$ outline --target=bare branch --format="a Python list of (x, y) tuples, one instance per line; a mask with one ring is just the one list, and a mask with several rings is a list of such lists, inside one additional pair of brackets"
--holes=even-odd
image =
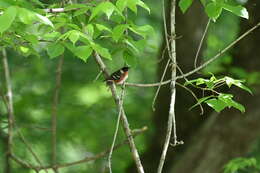
[(8, 63), (7, 54), (5, 48), (3, 48), (2, 51), (2, 57), (3, 55), (2, 61), (4, 72), (6, 89), (7, 91), (7, 100), (4, 95), (2, 96), (3, 100), (7, 107), (8, 117), (8, 127), (7, 144), (7, 148), (6, 163), (8, 164), (7, 166), (7, 170), (11, 170), (10, 160), (12, 151), (13, 137), (13, 118), (14, 114), (13, 101), (12, 85), (11, 80), (9, 67)]
[[(61, 168), (68, 167), (76, 165), (87, 162), (99, 159), (104, 157), (109, 154), (110, 150), (110, 148), (93, 156), (87, 157), (83, 159), (76, 161), (68, 163), (60, 164), (55, 165), (56, 168)], [(17, 157), (16, 155), (12, 154), (11, 156), (13, 159), (15, 161), (22, 166), (26, 168), (30, 168), (36, 170), (49, 169), (53, 169), (53, 165), (45, 166), (36, 166), (29, 163)], [(147, 130), (147, 128), (146, 126), (140, 129), (134, 129), (132, 132), (134, 137), (138, 135), (139, 135)], [(115, 150), (119, 148), (123, 145), (128, 143), (128, 139), (125, 139), (125, 140), (118, 144), (114, 146), (113, 150)]]
[[(171, 78), (172, 80), (170, 85), (171, 91), (171, 97), (169, 113), (168, 119), (166, 136), (164, 144), (162, 153), (160, 159), (158, 168), (157, 173), (161, 173), (162, 171), (166, 156), (167, 152), (170, 142), (172, 130), (173, 127), (174, 144), (175, 143), (177, 142), (175, 113), (176, 90), (176, 73), (177, 69), (176, 54), (176, 43), (175, 39), (172, 39), (170, 44), (171, 48), (170, 50), (171, 54), (170, 53), (170, 58), (172, 62), (171, 71), (172, 71)], [(175, 30), (175, 22), (176, 24), (175, 18), (176, 0), (172, 0), (171, 3), (171, 9), (170, 16), (171, 24), (170, 28), (171, 32), (171, 37), (175, 36), (176, 35)], [(163, 22), (166, 23), (166, 22), (167, 21)], [(164, 7), (164, 2), (163, 5)]]
[(123, 86), (119, 102), (120, 104), (120, 109), (118, 113), (118, 116), (116, 124), (116, 128), (114, 133), (113, 140), (109, 154), (108, 159), (108, 165), (110, 173), (112, 173), (112, 165), (111, 167), (112, 163), (111, 165), (112, 159), (112, 155), (115, 143), (119, 128), (120, 121), (122, 112), (123, 101), (125, 93), (125, 85), (123, 85)]
[[(56, 81), (54, 93), (53, 99), (52, 112), (52, 164), (55, 165), (57, 164), (57, 158), (56, 154), (57, 146), (56, 139), (57, 141), (57, 134), (56, 136), (57, 130), (57, 111), (59, 96), (59, 92), (61, 85), (62, 68), (64, 59), (63, 55), (59, 60), (56, 71)], [(57, 170), (54, 166), (54, 171), (57, 172)]]
[[(12, 84), (11, 83), (10, 72), (7, 58), (7, 54), (5, 48), (3, 48), (2, 52), (3, 58), (2, 60), (4, 72), (6, 86), (7, 92), (7, 102), (8, 120), (8, 154), (11, 154), (12, 152), (12, 147), (13, 129), (13, 118), (14, 114), (13, 101)], [(2, 98), (5, 100), (5, 97)]]
[[(153, 112), (155, 109), (155, 103), (159, 93), (160, 89), (162, 85), (160, 85), (159, 86), (156, 91), (155, 95), (153, 99), (152, 106)], [(161, 77), (160, 82), (162, 84), (163, 81), (168, 68), (169, 64), (171, 60), (169, 58), (167, 62), (167, 63), (164, 69), (164, 71)]]
[[(137, 149), (135, 145), (131, 131), (129, 125), (124, 109), (122, 107), (122, 114), (121, 119), (124, 129), (124, 131), (127, 137), (128, 137), (129, 145), (131, 152), (133, 158), (135, 162), (137, 167), (138, 173), (144, 173), (144, 171)], [(95, 52), (94, 55), (96, 61), (99, 66), (99, 68), (103, 71), (103, 75), (107, 78), (109, 77), (109, 74), (107, 69), (100, 56)], [(119, 112), (121, 108), (119, 98), (116, 92), (116, 88), (114, 83), (110, 83), (109, 86), (113, 97), (115, 101), (118, 108), (118, 112)]]
[[(255, 26), (251, 28), (235, 40), (229, 44), (229, 45), (207, 61), (201, 65), (191, 71), (179, 76), (176, 76), (175, 80), (181, 79), (189, 76), (204, 68), (211, 63), (219, 58), (227, 51), (241, 40), (252, 32), (260, 26), (260, 21), (259, 23), (255, 25)], [(170, 80), (163, 81), (161, 84), (160, 82), (147, 84), (128, 83), (126, 83), (127, 86), (140, 87), (154, 87), (162, 85), (165, 85), (171, 83), (172, 80), (173, 82), (173, 79), (168, 79)]]
[(204, 41), (204, 39), (208, 30), (211, 20), (210, 18), (207, 23), (202, 37), (199, 44), (195, 57), (194, 62), (194, 68), (196, 69), (197, 68), (197, 64), (198, 56), (200, 52), (202, 45)]

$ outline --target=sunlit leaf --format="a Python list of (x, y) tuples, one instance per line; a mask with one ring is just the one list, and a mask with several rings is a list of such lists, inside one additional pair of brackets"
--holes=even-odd
[(103, 57), (107, 59), (112, 60), (111, 55), (112, 54), (110, 54), (108, 49), (101, 46), (97, 44), (92, 44), (94, 45), (91, 45), (94, 50)]
[(77, 42), (80, 36), (79, 32), (75, 30), (73, 30), (69, 35), (69, 37), (68, 37), (70, 41), (74, 44)]
[(84, 61), (85, 63), (89, 57), (92, 53), (92, 48), (89, 46), (79, 46), (75, 48), (73, 53), (78, 57)]
[(37, 13), (36, 12), (36, 17), (41, 21), (39, 22), (43, 23), (52, 27), (54, 27), (52, 23), (48, 18)]
[(218, 99), (214, 98), (207, 100), (204, 102), (206, 103), (211, 107), (217, 112), (219, 112), (223, 110), (224, 108), (228, 106), (226, 103)]
[(209, 18), (213, 19), (215, 21), (220, 15), (222, 11), (222, 7), (217, 3), (216, 2), (212, 2), (210, 3), (206, 6), (205, 10)]
[(240, 17), (248, 19), (249, 17), (249, 16), (248, 12), (246, 8), (240, 5), (236, 6), (229, 5), (225, 3), (223, 3), (222, 7), (226, 10), (231, 12), (236, 15)]
[(225, 79), (226, 83), (230, 88), (233, 84), (234, 85), (250, 93), (251, 94), (253, 94), (251, 90), (249, 88), (242, 84), (243, 81), (239, 80), (236, 80), (232, 78), (226, 76)]
[(0, 33), (2, 33), (8, 29), (12, 24), (16, 16), (17, 10), (17, 8), (13, 6), (10, 6), (12, 7), (8, 7), (4, 12), (3, 15), (0, 16)]
[(191, 5), (193, 1), (194, 0), (180, 0), (178, 5), (179, 5), (180, 8), (183, 13), (187, 12), (186, 11)]
[(118, 25), (113, 29), (112, 34), (112, 38), (117, 42), (122, 36), (124, 32), (128, 27), (128, 25), (126, 24), (121, 24), (123, 25)]
[(93, 9), (92, 13), (89, 20), (91, 20), (95, 17), (101, 13), (105, 13), (108, 18), (108, 20), (114, 11), (115, 10), (115, 6), (112, 3), (108, 1), (105, 1), (101, 3)]

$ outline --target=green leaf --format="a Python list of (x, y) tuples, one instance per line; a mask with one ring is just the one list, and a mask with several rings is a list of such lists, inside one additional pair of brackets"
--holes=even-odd
[(117, 25), (113, 30), (112, 34), (112, 38), (117, 42), (122, 36), (124, 32), (128, 27), (128, 25), (127, 24), (123, 24), (121, 25)]
[(52, 27), (54, 27), (52, 23), (48, 18), (37, 13), (35, 13), (36, 17), (38, 18), (41, 23), (48, 25)]
[(251, 90), (249, 88), (242, 84), (243, 81), (241, 80), (236, 80), (232, 78), (226, 76), (224, 79), (225, 79), (226, 83), (227, 84), (229, 88), (233, 85), (234, 85), (250, 93), (251, 94), (253, 94)]
[(78, 10), (77, 10), (73, 13), (73, 17), (80, 16), (78, 15), (86, 14), (86, 12), (91, 8), (87, 7), (83, 7), (85, 8), (82, 8)]
[(184, 83), (184, 86), (190, 85), (188, 84), (196, 83), (197, 86), (203, 84), (204, 84), (209, 81), (207, 79), (199, 78), (198, 78), (193, 80), (187, 81)]
[(104, 2), (100, 3), (99, 5), (94, 8), (91, 15), (89, 20), (91, 20), (95, 17), (101, 13), (105, 13), (107, 16), (108, 18), (108, 20), (114, 11), (115, 9), (115, 7), (111, 2), (107, 1)]
[(213, 99), (206, 100), (205, 103), (206, 103), (211, 107), (217, 112), (219, 112), (223, 110), (224, 108), (228, 106), (226, 103), (218, 99), (213, 98)]
[(127, 51), (124, 51), (123, 54), (123, 58), (128, 66), (132, 67), (136, 67), (137, 63), (137, 59), (136, 56), (133, 55)]
[(63, 45), (62, 45), (58, 43), (57, 44), (55, 43), (51, 44), (47, 47), (47, 52), (50, 57), (50, 58), (54, 58), (63, 54), (64, 50), (64, 49)]
[(137, 5), (145, 9), (146, 10), (150, 13), (150, 9), (143, 1), (139, 0), (118, 0), (116, 3), (116, 5), (120, 12), (121, 10), (121, 12), (127, 7), (135, 13), (137, 13)]
[(197, 103), (190, 107), (189, 110), (190, 110), (202, 103), (209, 99), (210, 98), (215, 96), (208, 96), (206, 97), (200, 98)]
[(88, 24), (86, 27), (86, 31), (89, 36), (93, 37), (94, 31), (94, 26), (92, 24)]
[[(150, 9), (143, 1), (139, 0), (137, 0), (137, 3), (136, 4), (138, 5), (149, 12), (150, 14)], [(129, 0), (127, 1), (132, 1), (130, 0)]]
[(153, 26), (147, 25), (139, 26), (135, 25), (131, 25), (131, 27), (129, 27), (130, 30), (139, 35), (143, 37), (144, 38), (146, 38), (147, 35), (151, 35), (154, 31), (152, 27)]
[(87, 5), (83, 4), (70, 4), (66, 6), (65, 9), (66, 10), (78, 9), (83, 8), (89, 8)]
[(122, 12), (127, 6), (127, 4), (128, 0), (117, 0), (116, 5), (118, 9)]
[(132, 40), (124, 39), (124, 42), (133, 49), (134, 52), (138, 54), (139, 52), (138, 48), (134, 45), (136, 44), (134, 44), (130, 41)]
[(8, 29), (12, 24), (16, 16), (17, 10), (17, 8), (13, 6), (10, 6), (12, 7), (8, 7), (4, 12), (3, 15), (0, 16), (0, 33), (2, 33)]
[(103, 30), (110, 32), (112, 32), (111, 29), (103, 25), (99, 24), (95, 24), (98, 30), (101, 31), (105, 31)]
[(191, 5), (193, 1), (194, 0), (180, 0), (178, 5), (179, 5), (180, 8), (183, 13), (187, 12), (186, 11)]
[(238, 16), (244, 18), (248, 19), (249, 17), (249, 16), (248, 12), (246, 8), (240, 5), (236, 6), (229, 5), (225, 3), (223, 3), (222, 6), (225, 10), (229, 11)]
[(93, 44), (91, 45), (94, 50), (103, 57), (107, 59), (112, 60), (111, 55), (112, 54), (110, 54), (108, 49), (101, 46), (97, 44)]
[(32, 22), (36, 19), (35, 12), (30, 11), (24, 8), (19, 8), (19, 11), (18, 16), (21, 22), (23, 22), (25, 24), (32, 24)]
[(212, 2), (208, 4), (205, 9), (207, 14), (209, 17), (209, 18), (213, 19), (214, 22), (220, 15), (222, 11), (222, 7), (217, 3), (216, 2)]
[(69, 39), (73, 44), (74, 45), (78, 40), (80, 36), (80, 35), (79, 31), (75, 30), (71, 31), (73, 32), (70, 32), (68, 39), (69, 37)]
[(37, 36), (30, 34), (31, 35), (27, 34), (29, 35), (25, 35), (23, 38), (31, 43), (31, 44), (36, 45), (37, 45), (39, 41), (38, 40)]
[(73, 52), (74, 54), (85, 62), (86, 62), (89, 57), (92, 53), (93, 50), (92, 49), (90, 46), (79, 46), (75, 48)]

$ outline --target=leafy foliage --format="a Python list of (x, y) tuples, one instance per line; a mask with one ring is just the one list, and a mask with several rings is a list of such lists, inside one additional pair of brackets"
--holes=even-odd
[[(205, 11), (209, 18), (215, 21), (218, 19), (224, 9), (240, 17), (248, 19), (249, 17), (248, 13), (245, 7), (242, 6), (234, 3), (234, 1), (230, 0), (201, 0), (202, 5), (205, 7)], [(181, 9), (184, 14), (187, 10), (192, 4), (193, 0), (180, 0), (179, 2), (179, 6)]]
[(260, 171), (258, 167), (257, 166), (258, 164), (256, 159), (254, 158), (244, 158), (240, 157), (242, 158), (237, 158), (230, 161), (224, 166), (224, 173), (239, 173), (246, 172), (255, 173)]
[(209, 91), (213, 93), (212, 95), (204, 97), (199, 99), (197, 103), (190, 108), (191, 109), (197, 106), (202, 103), (206, 103), (208, 106), (212, 107), (215, 111), (219, 112), (223, 110), (223, 109), (227, 107), (230, 108), (232, 107), (237, 109), (242, 112), (246, 112), (244, 106), (237, 102), (233, 100), (233, 96), (234, 95), (215, 91), (215, 90), (224, 85), (227, 85), (229, 88), (234, 85), (235, 86), (240, 88), (252, 94), (252, 92), (249, 88), (244, 85), (242, 80), (237, 80), (227, 76), (222, 78), (218, 79), (213, 75), (209, 79), (199, 78), (192, 80), (186, 82), (185, 85), (192, 85), (193, 87), (201, 89), (205, 91)]

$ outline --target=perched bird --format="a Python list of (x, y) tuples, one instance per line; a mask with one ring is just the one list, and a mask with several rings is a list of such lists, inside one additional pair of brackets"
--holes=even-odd
[(107, 82), (114, 82), (116, 84), (123, 84), (126, 80), (128, 77), (128, 71), (130, 68), (131, 67), (126, 67), (126, 66), (116, 71), (109, 76), (110, 77), (105, 80)]

